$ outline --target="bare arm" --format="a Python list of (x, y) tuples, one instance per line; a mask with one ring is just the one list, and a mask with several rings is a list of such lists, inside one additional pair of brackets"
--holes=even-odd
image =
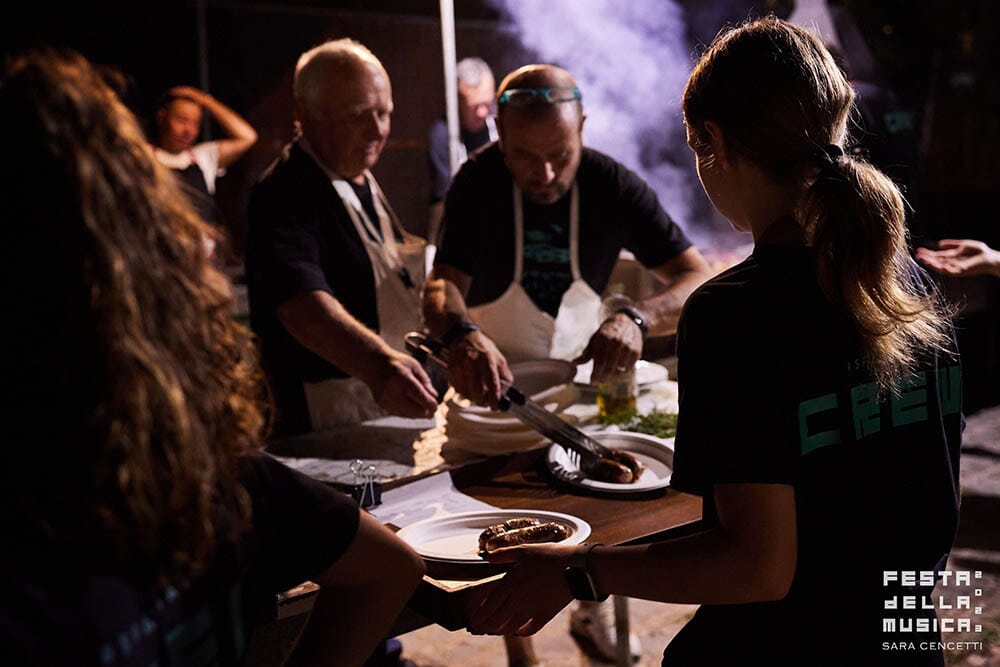
[(440, 201), (431, 204), (429, 208), (427, 239), (428, 243), (435, 245), (439, 245), (440, 239), (441, 223), (443, 216), (444, 203)]
[[(720, 525), (706, 533), (672, 541), (634, 547), (598, 547), (591, 553), (590, 568), (600, 592), (673, 603), (737, 604), (780, 599), (787, 595), (795, 572), (797, 557), (797, 537), (794, 489), (790, 486), (773, 484), (724, 484), (713, 487)], [(530, 635), (542, 627), (571, 600), (563, 572), (575, 547), (552, 545), (536, 545), (500, 550), (490, 557), (490, 561), (519, 563), (495, 587), (468, 596), (469, 630), (492, 634), (507, 632)]]
[[(513, 381), (506, 359), (491, 340), (482, 331), (476, 331), (454, 341), (449, 348), (449, 382), (460, 394), (477, 403), (497, 408), (501, 394)], [(440, 339), (456, 324), (470, 321), (465, 301), (471, 281), (471, 277), (456, 268), (446, 265), (436, 265), (425, 284), (423, 298), (424, 319), (431, 334)]]
[(290, 667), (301, 665), (361, 665), (386, 635), (425, 573), (423, 562), (413, 550), (367, 513), (361, 512), (358, 532), (351, 545), (342, 557), (315, 580), (320, 590), (311, 614), (286, 664)]
[(422, 417), (433, 413), (437, 405), (435, 392), (432, 384), (420, 364), (407, 355), (393, 349), (379, 336), (354, 317), (329, 293), (319, 290), (298, 293), (277, 307), (277, 317), (289, 333), (302, 345), (352, 376), (360, 379), (368, 385), (379, 404), (392, 413), (410, 417)]
[(597, 549), (591, 554), (592, 569), (599, 589), (633, 597), (669, 602), (695, 604), (732, 604), (781, 599), (787, 594), (796, 568), (797, 540), (794, 490), (790, 485), (767, 484), (723, 484), (715, 486), (714, 491), (720, 527), (707, 533), (669, 542), (637, 547)]
[(675, 333), (683, 305), (689, 295), (711, 276), (710, 268), (698, 250), (691, 246), (674, 259), (650, 270), (659, 281), (668, 286), (664, 292), (638, 302), (635, 307), (645, 315), (649, 330), (649, 335), (665, 335)]
[(425, 322), (432, 335), (440, 339), (454, 324), (470, 321), (465, 301), (471, 282), (471, 276), (452, 266), (439, 264), (435, 266), (425, 282), (423, 294), (423, 312)]
[[(634, 304), (646, 320), (649, 335), (663, 335), (675, 333), (683, 305), (689, 295), (710, 276), (709, 267), (696, 248), (690, 247), (673, 259), (651, 270), (652, 274), (668, 288), (664, 292)], [(643, 336), (635, 322), (625, 314), (617, 313), (606, 320), (592, 336), (582, 354), (574, 362), (581, 363), (593, 359), (592, 382), (603, 382), (629, 368), (640, 358), (643, 348)]]
[(196, 88), (188, 86), (177, 86), (170, 90), (169, 94), (188, 98), (197, 103), (211, 114), (230, 137), (219, 141), (219, 167), (224, 168), (233, 163), (250, 149), (257, 140), (258, 136), (253, 127), (243, 118), (233, 110), (209, 94)]

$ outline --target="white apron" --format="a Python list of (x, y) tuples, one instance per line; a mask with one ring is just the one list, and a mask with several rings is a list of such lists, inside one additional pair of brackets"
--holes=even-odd
[(521, 191), (515, 184), (513, 193), (514, 204), (515, 262), (513, 280), (501, 296), (494, 301), (468, 309), (470, 317), (498, 347), (510, 363), (549, 358), (571, 360), (580, 354), (600, 324), (602, 299), (582, 278), (579, 265), (579, 213), (578, 190), (575, 182), (571, 190), (569, 233), (570, 264), (573, 281), (563, 295), (555, 318), (537, 307), (521, 285), (524, 243), (524, 222)]
[[(363, 208), (357, 195), (348, 182), (342, 179), (333, 179), (333, 185), (344, 204), (368, 255), (375, 283), (375, 294), (380, 336), (391, 348), (405, 352), (404, 334), (422, 328), (422, 310), (420, 290), (425, 278), (425, 242), (402, 229), (384, 194), (371, 174), (366, 172), (365, 177), (371, 189), (378, 220), (373, 222)], [(322, 430), (385, 416), (386, 412), (377, 404), (368, 386), (356, 377), (304, 384), (306, 397), (313, 431)], [(402, 244), (397, 241), (395, 235), (397, 229), (403, 240)], [(381, 242), (376, 231), (376, 223), (381, 233)]]
[[(490, 142), (495, 142), (498, 138), (498, 133), (496, 127), (494, 118), (492, 116), (488, 116), (485, 123), (486, 125)], [(460, 140), (458, 143), (458, 162), (460, 165), (468, 160), (468, 150), (463, 142)]]

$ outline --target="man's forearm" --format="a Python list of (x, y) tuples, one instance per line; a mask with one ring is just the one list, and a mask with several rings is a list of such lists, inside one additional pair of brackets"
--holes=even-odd
[(369, 382), (379, 363), (393, 352), (382, 338), (354, 317), (329, 293), (317, 290), (296, 295), (279, 306), (277, 313), (280, 321), (297, 342), (350, 375)]
[(672, 334), (676, 332), (681, 310), (685, 301), (691, 290), (687, 290), (682, 293), (677, 293), (676, 285), (657, 295), (635, 303), (635, 308), (644, 315), (647, 323), (649, 336), (660, 336)]
[(679, 604), (742, 604), (782, 598), (787, 592), (788, 578), (777, 573), (767, 554), (750, 554), (733, 541), (721, 530), (717, 528), (709, 532), (659, 544), (596, 550), (591, 555), (592, 570), (600, 590), (634, 598)]
[(649, 328), (648, 335), (659, 336), (675, 333), (683, 306), (690, 294), (711, 276), (710, 268), (699, 252), (691, 246), (678, 256), (664, 264), (651, 270), (652, 274), (667, 287), (665, 291), (636, 303), (636, 308), (642, 312)]
[(443, 272), (436, 268), (425, 283), (423, 302), (425, 324), (433, 336), (440, 338), (446, 334), (455, 324), (470, 321), (462, 289), (446, 271)]

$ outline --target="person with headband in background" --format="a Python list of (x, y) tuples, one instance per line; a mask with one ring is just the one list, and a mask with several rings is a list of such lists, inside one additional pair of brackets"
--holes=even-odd
[[(159, 102), (155, 116), (154, 153), (157, 159), (175, 173), (200, 216), (206, 221), (218, 225), (223, 223), (215, 201), (216, 181), (226, 168), (243, 156), (257, 142), (257, 134), (253, 127), (235, 111), (208, 93), (190, 86), (176, 86), (167, 91)], [(208, 112), (227, 134), (226, 138), (210, 141), (198, 142), (204, 110)]]

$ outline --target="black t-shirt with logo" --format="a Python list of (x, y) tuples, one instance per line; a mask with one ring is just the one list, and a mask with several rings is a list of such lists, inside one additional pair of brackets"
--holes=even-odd
[[(937, 639), (937, 633), (883, 632), (883, 619), (915, 615), (931, 621), (933, 611), (896, 612), (884, 609), (885, 601), (899, 595), (922, 595), (930, 590), (883, 585), (883, 571), (935, 571), (943, 568), (958, 525), (958, 460), (962, 426), (959, 359), (953, 341), (949, 353), (925, 352), (919, 373), (903, 383), (898, 395), (881, 398), (861, 358), (858, 338), (847, 316), (830, 305), (818, 284), (811, 252), (801, 245), (759, 246), (747, 260), (707, 282), (689, 298), (680, 321), (678, 339), (680, 406), (672, 487), (703, 497), (706, 522), (714, 522), (713, 483), (788, 484), (795, 489), (798, 544), (797, 567), (790, 594), (782, 601), (739, 605), (705, 605), (666, 649), (664, 665), (702, 664), (701, 658), (730, 650), (743, 662), (758, 655), (763, 664), (941, 664), (941, 651), (885, 651), (881, 643)], [(930, 280), (914, 264), (912, 274), (916, 290), (928, 290)]]
[[(630, 251), (646, 268), (655, 268), (676, 257), (692, 245), (678, 225), (666, 214), (653, 190), (633, 172), (610, 157), (584, 147), (576, 177), (579, 200), (579, 260), (582, 277), (597, 294), (603, 293), (622, 248)], [(515, 263), (513, 184), (498, 144), (490, 145), (471, 157), (456, 174), (445, 200), (442, 237), (434, 263), (455, 267), (472, 278), (465, 304), (475, 306), (497, 300), (512, 282)], [(525, 218), (525, 249), (521, 284), (537, 306), (553, 315), (557, 312), (559, 301), (572, 279), (569, 262), (569, 193), (549, 206), (537, 206), (523, 196), (523, 211)], [(565, 285), (555, 299), (554, 285)]]
[(525, 222), (521, 285), (538, 308), (554, 317), (558, 314), (562, 298), (572, 282), (572, 275), (569, 234), (569, 197), (565, 197), (552, 206), (541, 206), (525, 198), (522, 206)]

